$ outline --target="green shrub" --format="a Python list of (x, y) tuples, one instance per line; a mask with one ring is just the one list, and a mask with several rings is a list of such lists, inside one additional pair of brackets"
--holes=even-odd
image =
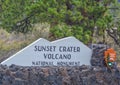
[(91, 38), (91, 31), (83, 29), (82, 27), (78, 26), (70, 26), (63, 24), (59, 25), (58, 25), (53, 28), (50, 29), (52, 30), (50, 30), (53, 35), (54, 39), (57, 39), (70, 36), (74, 36), (75, 37), (86, 44), (88, 43)]

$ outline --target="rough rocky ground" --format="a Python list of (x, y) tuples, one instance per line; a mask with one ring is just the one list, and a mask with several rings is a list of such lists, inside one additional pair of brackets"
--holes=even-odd
[(120, 71), (114, 71), (114, 70), (111, 72), (106, 70), (106, 69), (98, 67), (93, 67), (84, 65), (77, 67), (25, 67), (13, 65), (9, 66), (9, 67), (4, 65), (0, 65), (0, 85), (120, 85)]

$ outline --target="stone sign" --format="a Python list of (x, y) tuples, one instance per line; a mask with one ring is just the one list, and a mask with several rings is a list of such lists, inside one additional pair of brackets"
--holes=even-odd
[(2, 64), (10, 65), (13, 64), (23, 66), (79, 66), (84, 64), (86, 65), (90, 65), (90, 61), (92, 53), (92, 50), (85, 45), (77, 39), (73, 37), (69, 37), (65, 38), (54, 41), (51, 42), (45, 39), (41, 38), (29, 45), (22, 50), (17, 53), (14, 55), (10, 57), (1, 63)]

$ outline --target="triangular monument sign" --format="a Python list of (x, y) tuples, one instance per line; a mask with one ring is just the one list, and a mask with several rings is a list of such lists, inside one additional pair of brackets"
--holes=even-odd
[(68, 37), (54, 41), (51, 42), (45, 39), (41, 38), (37, 40), (20, 51), (14, 55), (10, 57), (1, 63), (2, 64), (10, 65), (13, 64), (23, 66), (79, 66), (84, 64), (86, 65), (90, 65), (90, 61), (92, 53), (92, 50), (85, 45), (77, 39), (73, 37)]

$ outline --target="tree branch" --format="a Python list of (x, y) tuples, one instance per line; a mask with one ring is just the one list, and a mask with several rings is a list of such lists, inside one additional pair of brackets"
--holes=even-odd
[(118, 32), (116, 31), (118, 30), (110, 29), (108, 30), (106, 30), (109, 36), (114, 39), (115, 43), (120, 47), (120, 37), (119, 39), (120, 36)]

